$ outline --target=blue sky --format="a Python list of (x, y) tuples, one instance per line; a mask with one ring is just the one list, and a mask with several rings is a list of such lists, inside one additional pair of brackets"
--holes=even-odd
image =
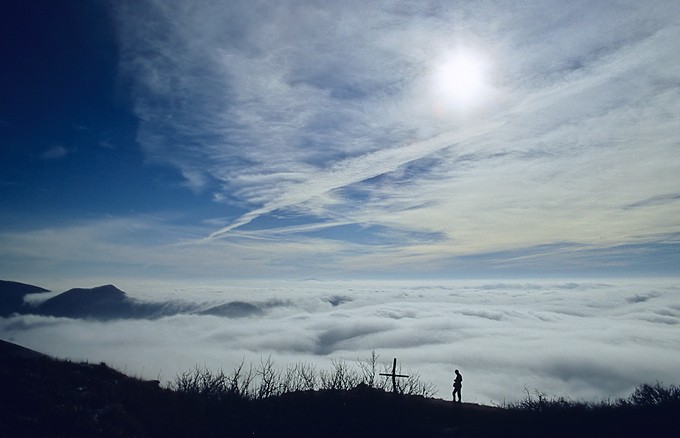
[(0, 124), (0, 278), (18, 280), (78, 278), (155, 278), (462, 277), (680, 275), (680, 67), (680, 4), (675, 1), (630, 2), (531, 1), (513, 5), (500, 1), (422, 2), (308, 2), (103, 0), (84, 2), (54, 1), (10, 2), (1, 15)]

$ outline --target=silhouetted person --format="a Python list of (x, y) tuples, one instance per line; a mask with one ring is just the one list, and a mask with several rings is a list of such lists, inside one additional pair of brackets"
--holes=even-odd
[(455, 372), (456, 376), (453, 383), (453, 393), (452, 393), (454, 403), (456, 400), (456, 394), (458, 397), (458, 402), (461, 402), (461, 395), (462, 383), (463, 379), (461, 374), (460, 373), (456, 368)]

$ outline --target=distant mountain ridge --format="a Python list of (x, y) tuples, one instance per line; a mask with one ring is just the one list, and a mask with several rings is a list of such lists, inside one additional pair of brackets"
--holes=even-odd
[(0, 280), (0, 317), (8, 316), (14, 313), (22, 313), (27, 310), (27, 306), (25, 303), (25, 295), (51, 292), (49, 290), (39, 287), (18, 282), (2, 280)]
[(236, 301), (203, 305), (179, 301), (157, 302), (146, 302), (129, 297), (125, 292), (110, 284), (91, 288), (74, 288), (36, 304), (25, 303), (25, 295), (51, 292), (46, 289), (18, 282), (0, 280), (0, 317), (7, 317), (13, 314), (31, 314), (47, 316), (100, 320), (123, 319), (154, 319), (171, 315), (192, 313), (230, 318), (238, 318), (262, 316), (267, 308), (286, 304), (285, 302), (255, 303)]
[(107, 319), (128, 316), (135, 313), (135, 304), (124, 292), (112, 285), (105, 285), (89, 289), (81, 288), (74, 288), (47, 300), (35, 307), (37, 314), (61, 317)]
[(156, 303), (144, 302), (130, 298), (125, 292), (110, 284), (91, 288), (74, 288), (46, 300), (40, 303), (32, 305), (25, 302), (25, 295), (50, 291), (39, 287), (16, 282), (0, 281), (0, 316), (9, 316), (13, 314), (31, 314), (47, 316), (102, 320), (140, 318), (155, 318), (169, 314), (176, 314), (191, 307), (187, 305), (179, 306), (174, 303)]
[(200, 311), (199, 313), (204, 315), (223, 316), (233, 318), (238, 318), (250, 316), (258, 316), (264, 314), (263, 310), (254, 304), (238, 301), (233, 301), (228, 303), (219, 305), (213, 306), (205, 310)]

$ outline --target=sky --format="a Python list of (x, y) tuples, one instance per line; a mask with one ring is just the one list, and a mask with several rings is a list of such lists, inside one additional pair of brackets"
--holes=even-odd
[(675, 1), (634, 2), (486, 1), (265, 2), (228, 0), (50, 1), (7, 1), (2, 7), (0, 126), (0, 277), (11, 280), (34, 280), (156, 278), (475, 278), (609, 276), (677, 276), (680, 272), (680, 58), (680, 4)]

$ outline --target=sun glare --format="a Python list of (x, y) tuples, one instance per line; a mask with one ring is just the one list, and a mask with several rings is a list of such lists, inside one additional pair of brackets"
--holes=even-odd
[(471, 110), (481, 105), (487, 99), (490, 92), (490, 87), (488, 75), (489, 62), (481, 53), (468, 49), (458, 49), (443, 56), (435, 65), (432, 76), (432, 88), (433, 96), (440, 106), (444, 109), (463, 111)]

